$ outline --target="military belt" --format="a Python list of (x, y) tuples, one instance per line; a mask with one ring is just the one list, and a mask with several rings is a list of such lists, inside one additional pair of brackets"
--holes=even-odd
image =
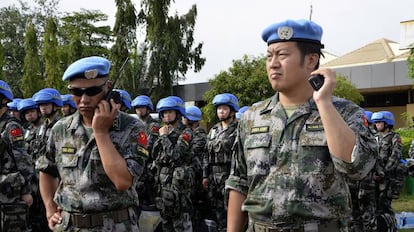
[(89, 214), (70, 214), (70, 218), (73, 226), (76, 228), (91, 228), (96, 227), (103, 226), (104, 217), (105, 218), (109, 218), (113, 219), (114, 223), (119, 223), (124, 221), (129, 220), (129, 212), (128, 208), (124, 208), (126, 209), (117, 210), (106, 212), (97, 213)]
[(333, 232), (340, 231), (340, 227), (337, 220), (325, 221), (314, 221), (307, 221), (300, 223), (281, 222), (269, 224), (270, 223), (254, 221), (253, 226), (254, 232)]

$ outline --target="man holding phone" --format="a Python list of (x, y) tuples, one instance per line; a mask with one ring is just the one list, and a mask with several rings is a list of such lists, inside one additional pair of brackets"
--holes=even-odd
[(63, 76), (63, 81), (69, 81), (68, 88), (78, 109), (76, 113), (60, 120), (52, 129), (45, 153), (37, 162), (36, 167), (40, 172), (40, 190), (46, 209), (46, 214), (50, 229), (57, 231), (126, 231), (138, 231), (137, 218), (138, 195), (135, 187), (138, 179), (142, 172), (145, 158), (148, 154), (147, 149), (147, 139), (143, 125), (140, 121), (129, 115), (119, 111), (120, 105), (115, 103), (112, 98), (109, 102), (105, 100), (107, 95), (112, 90), (112, 83), (109, 79), (110, 62), (106, 59), (101, 57), (87, 57), (76, 61), (68, 67)]
[[(226, 183), (226, 188), (229, 192), (228, 217), (227, 232), (242, 231), (249, 218), (247, 231), (347, 231), (347, 222), (350, 212), (349, 203), (350, 195), (344, 176), (354, 179), (362, 179), (373, 166), (376, 158), (375, 140), (364, 123), (364, 113), (361, 108), (349, 101), (332, 96), (335, 85), (335, 71), (319, 67), (319, 60), (323, 46), (321, 42), (322, 28), (314, 22), (307, 20), (288, 20), (271, 25), (263, 31), (262, 38), (267, 44), (267, 52), (266, 67), (269, 81), (275, 92), (274, 96), (252, 106), (243, 114), (239, 123), (237, 139), (232, 161), (231, 173)], [(324, 78), (323, 83), (318, 82), (319, 90), (313, 89), (307, 78), (320, 73)]]

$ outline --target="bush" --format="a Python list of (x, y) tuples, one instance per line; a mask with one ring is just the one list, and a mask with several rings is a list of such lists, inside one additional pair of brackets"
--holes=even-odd
[(397, 133), (401, 136), (403, 147), (403, 157), (404, 159), (409, 158), (408, 154), (409, 148), (411, 144), (412, 140), (414, 140), (414, 129), (410, 128), (400, 128), (396, 130), (396, 134)]

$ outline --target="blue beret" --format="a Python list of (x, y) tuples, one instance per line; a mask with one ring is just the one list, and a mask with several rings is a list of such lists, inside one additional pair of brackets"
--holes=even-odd
[(62, 81), (65, 81), (75, 77), (82, 78), (92, 79), (107, 76), (109, 73), (111, 64), (108, 60), (102, 57), (93, 56), (89, 57), (86, 57), (78, 60), (73, 63), (68, 67), (63, 75)]
[(262, 39), (269, 45), (273, 43), (280, 42), (294, 41), (314, 43), (320, 45), (322, 49), (324, 44), (321, 44), (321, 39), (323, 31), (321, 27), (317, 24), (311, 21), (304, 19), (297, 20), (288, 20), (281, 22), (273, 24), (266, 28), (262, 33)]

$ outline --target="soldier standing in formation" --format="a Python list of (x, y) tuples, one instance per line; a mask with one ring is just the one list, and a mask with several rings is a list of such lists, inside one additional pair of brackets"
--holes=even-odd
[(193, 139), (191, 145), (191, 151), (193, 168), (195, 175), (194, 184), (192, 192), (192, 201), (194, 210), (193, 215), (193, 221), (194, 231), (203, 231), (204, 222), (203, 220), (209, 216), (204, 213), (210, 210), (206, 203), (207, 201), (205, 192), (202, 186), (202, 161), (205, 154), (205, 149), (207, 140), (206, 135), (206, 131), (201, 127), (200, 122), (202, 118), (202, 113), (200, 109), (196, 106), (189, 106), (185, 108), (186, 113), (183, 119), (183, 124), (191, 128), (193, 132)]
[(224, 192), (225, 182), (230, 173), (231, 160), (232, 156), (232, 150), (236, 136), (236, 131), (238, 122), (235, 117), (235, 114), (239, 111), (238, 99), (233, 94), (227, 93), (223, 93), (215, 96), (213, 100), (213, 105), (215, 106), (217, 117), (221, 121), (211, 128), (207, 137), (207, 150), (203, 160), (203, 180), (202, 182), (204, 189), (208, 190), (208, 200), (214, 215), (215, 215), (214, 220), (217, 224), (218, 231), (226, 231), (227, 215), (227, 202), (228, 196)]
[[(248, 222), (247, 231), (308, 231), (331, 232), (348, 231), (348, 220), (351, 212), (349, 199), (350, 195), (345, 177), (358, 180), (364, 177), (374, 165), (376, 148), (374, 137), (364, 124), (364, 114), (362, 109), (350, 101), (334, 97), (333, 92), (336, 82), (336, 73), (329, 69), (318, 69), (322, 46), (321, 42), (322, 28), (311, 20), (287, 20), (271, 25), (263, 31), (262, 38), (268, 44), (267, 51), (266, 67), (269, 81), (275, 92), (274, 96), (252, 106), (243, 114), (239, 124), (236, 148), (233, 156), (231, 174), (226, 183), (226, 188), (229, 192), (227, 232), (241, 232)], [(307, 78), (317, 74), (322, 75), (323, 82), (318, 82), (313, 89)]]
[(153, 168), (154, 157), (152, 155), (152, 151), (153, 145), (158, 138), (160, 125), (159, 121), (151, 117), (150, 112), (154, 110), (154, 108), (151, 100), (148, 96), (140, 95), (135, 98), (131, 103), (131, 106), (141, 122), (142, 121), (145, 126), (145, 131), (148, 138), (148, 147), (149, 155), (145, 163), (144, 173), (141, 176), (137, 185), (137, 191), (139, 196), (141, 213), (139, 220), (139, 225), (140, 231), (157, 231), (161, 230), (161, 220), (160, 213), (155, 204), (156, 191), (155, 184), (155, 178), (156, 172)]
[(185, 116), (185, 107), (182, 99), (175, 96), (170, 96), (160, 100), (157, 104), (157, 111), (162, 121), (163, 125), (159, 130), (159, 138), (155, 143), (153, 148), (152, 155), (155, 161), (155, 165), (157, 172), (156, 179), (157, 193), (156, 204), (161, 213), (163, 221), (163, 231), (189, 232), (193, 231), (192, 222), (192, 214), (193, 210), (192, 206), (191, 195), (194, 184), (194, 173), (192, 167), (192, 162), (191, 145), (193, 137), (193, 131), (188, 127), (183, 125), (180, 117)]
[(7, 103), (13, 100), (13, 94), (8, 84), (0, 79), (0, 158), (0, 204), (0, 214), (1, 218), (0, 231), (22, 232), (27, 230), (27, 217), (28, 207), (32, 206), (33, 200), (30, 189), (30, 183), (33, 173), (33, 167), (32, 160), (26, 151), (23, 133), (23, 128), (18, 121), (7, 114), (8, 108)]
[(377, 212), (378, 216), (377, 221), (377, 228), (386, 231), (396, 231), (397, 226), (394, 212), (391, 205), (392, 199), (398, 198), (401, 187), (395, 188), (395, 183), (397, 183), (396, 176), (397, 178), (396, 171), (399, 166), (402, 155), (402, 146), (401, 137), (393, 131), (393, 128), (395, 121), (393, 114), (387, 111), (374, 112), (371, 119), (374, 121), (377, 133), (376, 137), (379, 145), (379, 155), (374, 176), (374, 180), (376, 181), (377, 203)]
[(87, 57), (76, 61), (68, 67), (63, 76), (63, 81), (69, 81), (69, 90), (78, 109), (76, 113), (61, 120), (53, 127), (45, 153), (37, 160), (36, 167), (40, 172), (40, 189), (46, 209), (49, 227), (55, 231), (107, 231), (120, 232), (138, 231), (137, 216), (138, 196), (136, 190), (136, 183), (143, 170), (145, 156), (149, 155), (146, 149), (147, 141), (143, 124), (138, 120), (124, 113), (119, 111), (120, 104), (116, 104), (112, 98), (108, 103), (105, 98), (112, 88), (112, 83), (109, 79), (110, 63), (107, 59), (100, 57)]

